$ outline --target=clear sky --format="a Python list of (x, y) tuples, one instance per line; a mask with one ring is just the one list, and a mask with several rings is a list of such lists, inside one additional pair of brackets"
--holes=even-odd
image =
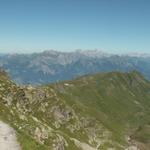
[(133, 51), (142, 52), (150, 52), (150, 0), (0, 0), (0, 52), (26, 52), (41, 51), (49, 49), (54, 49), (63, 51), (67, 51), (77, 49), (100, 49), (109, 52), (129, 52)]

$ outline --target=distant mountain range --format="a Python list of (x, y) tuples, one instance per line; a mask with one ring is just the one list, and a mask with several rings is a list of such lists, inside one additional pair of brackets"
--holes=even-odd
[(72, 79), (78, 76), (100, 72), (104, 72), (117, 71), (127, 72), (132, 70), (136, 70), (140, 72), (148, 79), (150, 79), (150, 55), (144, 54), (131, 54), (123, 55), (109, 54), (96, 50), (89, 50), (85, 51), (81, 50), (77, 50), (72, 52), (62, 52), (51, 50), (49, 51), (45, 51), (41, 53), (25, 54), (8, 54), (4, 55), (4, 54), (0, 55), (0, 67), (3, 68), (11, 75), (12, 79), (19, 83), (28, 84), (28, 83), (32, 84), (36, 84), (49, 83), (64, 80)]

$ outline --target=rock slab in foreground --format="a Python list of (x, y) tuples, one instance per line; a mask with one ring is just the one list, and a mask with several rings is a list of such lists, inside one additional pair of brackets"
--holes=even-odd
[(1, 121), (0, 122), (0, 150), (21, 150), (21, 148), (18, 142), (17, 141), (16, 135), (14, 130), (8, 125)]

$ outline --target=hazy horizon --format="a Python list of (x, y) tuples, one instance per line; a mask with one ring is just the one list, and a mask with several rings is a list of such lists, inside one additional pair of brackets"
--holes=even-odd
[(49, 51), (52, 51), (64, 53), (77, 52), (81, 51), (82, 52), (86, 52), (88, 51), (93, 52), (91, 51), (95, 52), (94, 51), (100, 52), (104, 54), (120, 55), (146, 55), (146, 53), (149, 57), (150, 53), (150, 52), (134, 51), (127, 51), (115, 52), (98, 49), (81, 49), (65, 50), (49, 49), (45, 50), (39, 50), (25, 51), (26, 50), (18, 51), (0, 51), (0, 54), (4, 55), (7, 54), (28, 54), (41, 53)]

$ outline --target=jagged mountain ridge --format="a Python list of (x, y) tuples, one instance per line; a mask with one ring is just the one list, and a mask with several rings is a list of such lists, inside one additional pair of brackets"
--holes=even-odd
[(4, 72), (0, 73), (0, 119), (6, 122), (16, 129), (17, 134), (23, 150), (71, 150), (113, 150), (148, 150), (150, 145), (150, 82), (144, 79), (142, 75), (135, 71), (130, 73), (111, 72), (85, 76), (73, 80), (47, 85), (38, 86), (34, 87), (30, 86), (19, 86), (9, 79), (7, 75)]
[(137, 70), (143, 74), (147, 79), (150, 79), (150, 56), (145, 54), (143, 55), (136, 54), (124, 55), (116, 55), (104, 53), (100, 51), (96, 50), (90, 51), (91, 50), (85, 51), (79, 50), (72, 52), (61, 52), (50, 50), (52, 51), (44, 51), (43, 53), (23, 54), (11, 54), (0, 56), (0, 66), (6, 70), (14, 80), (18, 83), (28, 84), (28, 83), (32, 84), (36, 84), (47, 83), (65, 80), (72, 79), (78, 76), (81, 76), (87, 74), (91, 74), (99, 72), (121, 71), (126, 72), (133, 70)]

